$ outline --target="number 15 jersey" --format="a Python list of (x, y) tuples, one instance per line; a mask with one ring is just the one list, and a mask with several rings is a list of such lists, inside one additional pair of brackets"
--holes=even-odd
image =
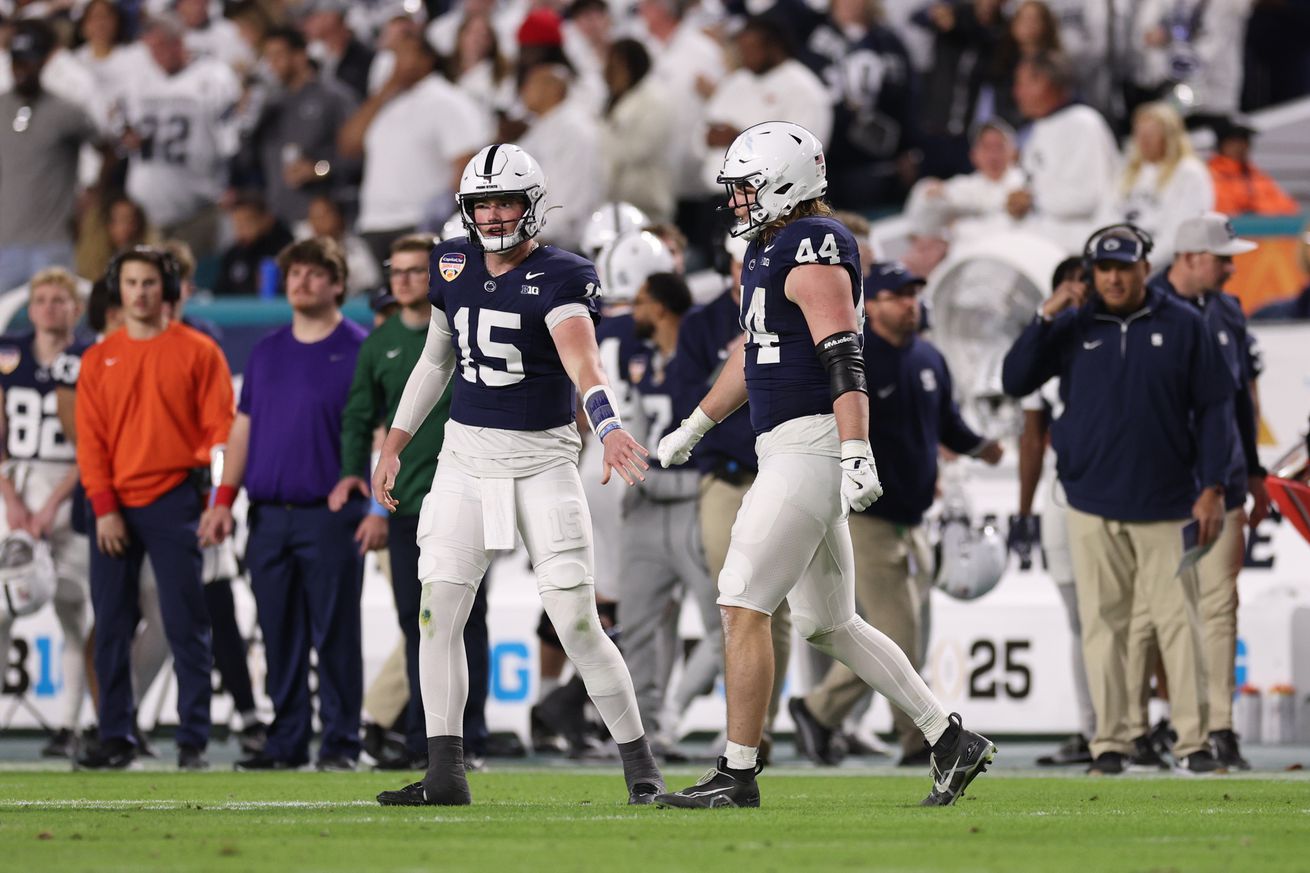
[(463, 238), (441, 243), (431, 255), (429, 301), (448, 317), (457, 354), (451, 405), (451, 420), (469, 426), (521, 431), (542, 431), (572, 423), (576, 415), (576, 391), (562, 364), (550, 332), (553, 327), (567, 318), (582, 315), (598, 319), (600, 288), (594, 266), (584, 258), (550, 246), (539, 246), (511, 271), (494, 278), (486, 269), (483, 252)]
[(861, 333), (864, 320), (862, 275), (857, 242), (843, 223), (827, 217), (807, 217), (789, 222), (768, 240), (754, 239), (747, 248), (741, 279), (740, 324), (748, 335), (745, 353), (745, 368), (751, 423), (757, 436), (791, 419), (832, 413), (828, 374), (815, 353), (815, 342), (801, 308), (785, 296), (786, 279), (794, 267), (810, 264), (839, 265), (849, 273), (852, 299)]

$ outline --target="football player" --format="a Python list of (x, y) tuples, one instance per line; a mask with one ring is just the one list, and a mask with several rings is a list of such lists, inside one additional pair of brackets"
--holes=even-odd
[(869, 407), (861, 339), (863, 320), (862, 274), (856, 241), (823, 200), (827, 187), (821, 142), (805, 128), (789, 122), (763, 122), (740, 133), (726, 153), (719, 177), (737, 220), (731, 233), (751, 239), (742, 276), (741, 318), (749, 338), (733, 352), (713, 387), (687, 419), (658, 445), (661, 465), (684, 463), (703, 435), (749, 399), (760, 470), (737, 516), (727, 559), (718, 581), (726, 644), (725, 673), (728, 713), (726, 755), (694, 786), (656, 798), (660, 805), (689, 808), (760, 806), (758, 753), (774, 671), (770, 639), (770, 616), (784, 598), (790, 601), (795, 627), (809, 643), (845, 664), (912, 717), (932, 746), (933, 789), (923, 805), (951, 805), (996, 755), (991, 741), (963, 728), (958, 714), (947, 714), (897, 645), (855, 614), (852, 549), (846, 513), (866, 509), (882, 493), (868, 440)]
[(433, 305), (426, 347), (408, 380), (374, 473), (373, 493), (388, 510), (399, 507), (393, 495), (401, 451), (454, 378), (450, 419), (431, 492), (424, 499), (418, 526), (420, 597), (420, 677), (427, 724), (429, 767), (422, 781), (377, 796), (382, 805), (462, 805), (472, 802), (463, 763), (462, 714), (468, 689), (462, 629), (494, 550), (512, 549), (520, 532), (532, 559), (544, 608), (621, 753), (630, 804), (650, 803), (665, 788), (640, 722), (632, 682), (619, 651), (602, 628), (595, 604), (590, 517), (577, 467), (581, 441), (575, 421), (575, 392), (581, 394), (587, 419), (604, 449), (603, 480), (616, 473), (630, 485), (643, 478), (647, 452), (623, 427), (616, 396), (601, 365), (593, 321), (599, 311), (600, 282), (590, 261), (538, 242), (547, 181), (535, 159), (515, 145), (493, 144), (482, 149), (463, 170), (457, 201), (469, 238), (441, 243), (432, 254), (429, 296)]
[[(75, 378), (84, 346), (74, 338), (74, 329), (83, 308), (74, 276), (63, 268), (51, 267), (31, 277), (28, 313), (34, 331), (0, 339), (0, 426), (5, 434), (5, 463), (0, 470), (0, 494), (4, 503), (3, 532), (23, 530), (50, 543), (57, 580), (54, 609), (64, 635), (62, 662), (65, 702), (63, 724), (41, 753), (46, 757), (73, 757), (86, 683), (83, 653), (87, 632), (89, 548), (86, 538), (71, 529), (71, 499), (78, 478), (73, 445), (66, 439), (58, 414), (57, 383)], [(0, 609), (0, 662), (8, 663), (12, 614)]]

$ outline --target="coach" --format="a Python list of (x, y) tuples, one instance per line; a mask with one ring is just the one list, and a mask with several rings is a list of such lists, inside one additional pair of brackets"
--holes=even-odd
[(1090, 773), (1120, 773), (1133, 744), (1128, 725), (1127, 638), (1135, 596), (1145, 603), (1156, 630), (1170, 686), (1173, 720), (1179, 735), (1174, 750), (1180, 769), (1197, 774), (1220, 769), (1207, 744), (1208, 707), (1198, 611), (1198, 581), (1194, 568), (1183, 568), (1184, 528), (1190, 519), (1197, 521), (1199, 545), (1214, 542), (1223, 523), (1233, 388), (1213, 335), (1195, 308), (1146, 285), (1150, 238), (1132, 225), (1116, 225), (1094, 233), (1085, 246), (1096, 292), (1088, 303), (1075, 309), (1068, 293), (1053, 294), (1007, 354), (1002, 375), (1005, 393), (1022, 398), (1058, 375), (1065, 412), (1052, 426), (1059, 476), (1069, 502), (1069, 532), (1076, 575), (1084, 652), (1097, 724)]
[(353, 770), (360, 750), (360, 716), (362, 700), (361, 596), (362, 560), (354, 540), (367, 506), (358, 496), (333, 513), (326, 503), (341, 470), (341, 420), (364, 331), (340, 313), (348, 271), (340, 247), (329, 238), (314, 238), (291, 245), (278, 256), (293, 321), (257, 343), (248, 362), (215, 506), (206, 512), (200, 531), (203, 544), (221, 541), (232, 532), (231, 505), (243, 480), (251, 503), (246, 559), (266, 650), (268, 691), (276, 714), (263, 752), (236, 763), (238, 771), (296, 768), (308, 762), (313, 712), (308, 681), (311, 646), (317, 654), (318, 697), (323, 739), (318, 758), (319, 770)]

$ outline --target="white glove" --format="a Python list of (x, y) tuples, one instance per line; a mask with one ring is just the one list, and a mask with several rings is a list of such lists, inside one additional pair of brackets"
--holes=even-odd
[(842, 470), (841, 493), (843, 500), (852, 511), (859, 512), (864, 510), (882, 496), (883, 492), (869, 444), (861, 440), (848, 440), (841, 443), (842, 456), (841, 465)]
[(657, 456), (661, 465), (666, 468), (682, 464), (688, 460), (693, 449), (708, 431), (717, 424), (697, 406), (691, 415), (682, 421), (678, 428), (661, 439), (657, 448)]

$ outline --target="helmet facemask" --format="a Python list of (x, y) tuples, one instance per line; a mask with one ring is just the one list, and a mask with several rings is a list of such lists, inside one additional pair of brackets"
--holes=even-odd
[[(539, 222), (535, 213), (539, 199), (534, 199), (527, 190), (489, 193), (481, 193), (459, 196), (460, 217), (470, 240), (484, 251), (498, 253), (508, 251), (526, 240), (536, 236), (539, 230)], [(484, 234), (474, 219), (473, 210), (478, 202), (490, 199), (506, 199), (520, 197), (525, 205), (525, 210), (510, 232), (502, 235)]]

